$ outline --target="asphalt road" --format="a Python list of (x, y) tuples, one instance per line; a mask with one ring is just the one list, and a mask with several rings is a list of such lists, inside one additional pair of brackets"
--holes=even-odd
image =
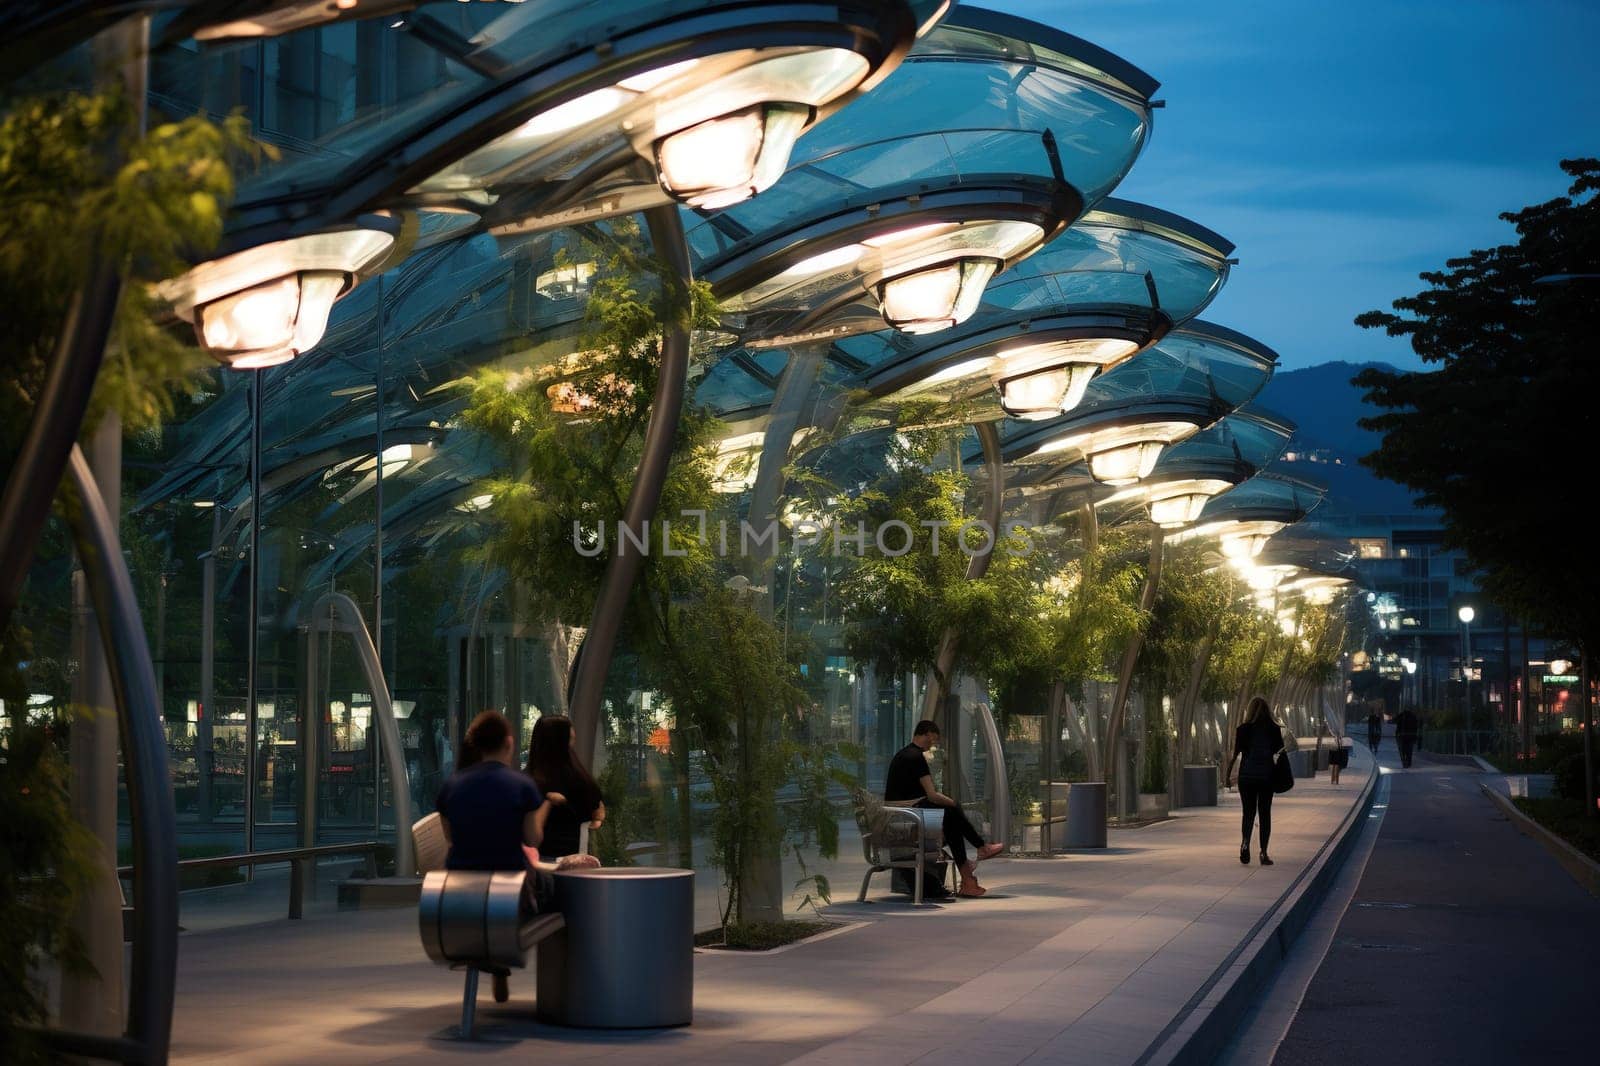
[(1390, 803), (1359, 887), (1273, 1061), (1281, 1066), (1356, 1066), (1360, 1064), (1580, 1063), (1600, 1061), (1600, 901), (1586, 893), (1537, 843), (1522, 835), (1479, 789), (1475, 769), (1432, 762), (1420, 752), (1410, 770), (1400, 770), (1391, 738), (1386, 735), (1380, 762), (1392, 769)]

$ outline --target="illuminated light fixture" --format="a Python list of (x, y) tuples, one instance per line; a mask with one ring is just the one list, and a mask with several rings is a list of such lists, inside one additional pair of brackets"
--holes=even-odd
[(1145, 440), (1095, 452), (1089, 456), (1089, 467), (1091, 475), (1096, 481), (1113, 486), (1130, 484), (1149, 476), (1165, 447), (1165, 442), (1157, 440)]
[(359, 229), (310, 235), (264, 245), (201, 264), (180, 277), (156, 285), (157, 295), (173, 304), (174, 312), (194, 325), (199, 342), (216, 359), (236, 369), (259, 369), (289, 361), (314, 347), (322, 339), (334, 302), (355, 284), (358, 273), (378, 262), (394, 243), (393, 235), (379, 230)]
[[(654, 165), (656, 182), (671, 199), (707, 211), (739, 203), (772, 185), (785, 173), (794, 144), (825, 106), (855, 91), (873, 71), (873, 61), (848, 47), (802, 47), (776, 50), (746, 48), (684, 60), (637, 72), (548, 107), (418, 183), (410, 191), (417, 196), (473, 197), (492, 204), (499, 183), (561, 173), (575, 164), (573, 155), (590, 156), (611, 138)], [(565, 205), (558, 216), (567, 223), (576, 217), (597, 217), (645, 206), (640, 192), (618, 189), (578, 206)], [(522, 227), (546, 228), (557, 218), (535, 215), (503, 223), (495, 232), (520, 232)]]
[(967, 257), (887, 278), (878, 284), (877, 293), (884, 320), (892, 327), (907, 333), (918, 334), (930, 333), (949, 328), (966, 320), (977, 308), (985, 287), (1001, 265), (1001, 260), (984, 257)]
[(1014, 417), (1029, 420), (1043, 419), (1066, 413), (1079, 404), (1096, 373), (1122, 362), (1139, 351), (1139, 342), (1122, 338), (1073, 338), (1028, 345), (1000, 353), (996, 374), (1005, 375), (998, 383), (1003, 410)]
[[(600, 405), (601, 399), (570, 381), (562, 381), (550, 385), (545, 391), (553, 412), (564, 414), (578, 414), (591, 410)], [(607, 373), (598, 381), (599, 386), (609, 392), (619, 393), (623, 399), (633, 394), (633, 384)]]
[(1553, 675), (1567, 675), (1572, 668), (1573, 664), (1570, 660), (1562, 659), (1554, 659), (1549, 662), (1550, 669)]
[[(381, 454), (383, 475), (387, 477), (400, 471), (413, 461), (423, 458), (432, 450), (426, 445), (415, 445), (408, 443), (387, 446)], [(352, 468), (355, 473), (370, 472), (378, 466), (377, 457), (367, 457)]]
[(716, 455), (713, 460), (712, 487), (714, 491), (725, 494), (734, 494), (742, 492), (753, 486), (757, 472), (759, 455), (765, 439), (765, 434), (761, 432), (750, 432), (731, 436), (719, 442)]
[(593, 262), (581, 262), (557, 267), (537, 275), (534, 287), (539, 294), (552, 298), (571, 298), (587, 290), (590, 281), (596, 272), (597, 264)]
[(998, 384), (1001, 405), (1008, 415), (1025, 420), (1040, 420), (1057, 416), (1077, 406), (1099, 368), (1095, 364), (1073, 363), (1066, 366), (1031, 372), (1021, 376), (1003, 380)]
[[(1166, 444), (1174, 443), (1193, 434), (1198, 428), (1194, 422), (1158, 420), (1147, 422), (1127, 422), (1098, 429), (1081, 431), (1046, 441), (1025, 458), (1031, 459), (1074, 449), (1089, 458), (1091, 475), (1097, 480), (1109, 484), (1129, 484), (1148, 474)], [(1109, 473), (1118, 479), (1109, 482), (1102, 473)], [(1103, 456), (1097, 468), (1094, 460)]]
[(885, 248), (907, 243), (947, 231), (951, 228), (949, 223), (930, 223), (897, 230), (862, 240), (863, 245), (874, 248)]
[(692, 58), (684, 61), (672, 64), (623, 79), (617, 84), (620, 88), (631, 92), (644, 93), (657, 87), (699, 65), (700, 60)]
[(1469, 625), (1475, 619), (1475, 611), (1473, 607), (1469, 605), (1464, 605), (1458, 609), (1457, 615), (1460, 621), (1465, 625)]
[(1221, 542), (1222, 554), (1231, 559), (1239, 559), (1252, 558), (1260, 555), (1270, 538), (1269, 534), (1239, 534), (1224, 537)]
[(605, 87), (583, 95), (535, 115), (516, 129), (511, 136), (516, 139), (547, 139), (561, 133), (587, 125), (608, 115), (617, 110), (632, 98), (629, 93), (614, 87)]
[(954, 363), (938, 371), (927, 378), (923, 384), (933, 385), (969, 376), (990, 367), (995, 361), (992, 357), (983, 356)]
[(767, 104), (709, 120), (662, 138), (654, 148), (661, 184), (668, 193), (691, 206), (710, 210), (738, 203), (771, 186), (782, 176), (795, 142), (812, 119), (811, 108), (780, 104)]
[(1234, 487), (1234, 482), (1213, 478), (1185, 478), (1165, 481), (1151, 486), (1128, 488), (1101, 501), (1097, 506), (1108, 506), (1137, 501), (1146, 505), (1152, 521), (1166, 529), (1177, 529), (1195, 522), (1211, 498)]
[(1151, 501), (1149, 505), (1150, 518), (1155, 524), (1165, 529), (1179, 528), (1197, 520), (1210, 498), (1206, 493), (1189, 493)]
[(1293, 567), (1264, 566), (1260, 567), (1251, 566), (1246, 572), (1246, 581), (1252, 590), (1258, 592), (1269, 592), (1277, 588), (1294, 569)]
[(830, 272), (853, 264), (860, 259), (867, 249), (860, 244), (852, 244), (826, 251), (810, 257), (785, 270), (780, 277), (801, 277)]

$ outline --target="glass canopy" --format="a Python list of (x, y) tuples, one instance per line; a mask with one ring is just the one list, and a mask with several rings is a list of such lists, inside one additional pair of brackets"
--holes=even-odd
[[(186, 38), (168, 41), (165, 21), (155, 27), (151, 88), (182, 110), (247, 108), (281, 156), (241, 185), (224, 251), (325, 228), (365, 211), (427, 205), (472, 212), (490, 227), (536, 228), (632, 211), (677, 198), (699, 203), (698, 178), (759, 185), (780, 173), (798, 133), (888, 72), (941, 5), (923, 0), (820, 9), (776, 0), (666, 0), (649, 4), (598, 0), (540, 0), (519, 4), (466, 4), (425, 0), (400, 16), (306, 26), (238, 49)], [(252, 87), (269, 75), (274, 97), (255, 100)], [(749, 167), (733, 175), (741, 146), (750, 146)], [(287, 95), (298, 90), (317, 99), (309, 109)], [(708, 158), (725, 163), (718, 175), (702, 174)]]

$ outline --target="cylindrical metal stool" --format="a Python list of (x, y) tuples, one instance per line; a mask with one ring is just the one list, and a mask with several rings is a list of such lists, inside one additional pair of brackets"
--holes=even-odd
[(1070, 787), (1065, 830), (1065, 848), (1103, 848), (1107, 846), (1107, 831), (1106, 827), (1107, 809), (1106, 784), (1102, 782), (1073, 782)]
[(1198, 806), (1218, 806), (1218, 783), (1217, 768), (1209, 763), (1202, 765), (1186, 765), (1182, 768), (1183, 792), (1183, 805), (1191, 807)]
[(546, 940), (538, 949), (538, 1014), (543, 1020), (564, 1025), (597, 1028), (649, 1028), (686, 1025), (692, 1022), (693, 979), (694, 873), (690, 870), (646, 867), (563, 870), (554, 874), (556, 902), (566, 921), (566, 930)]

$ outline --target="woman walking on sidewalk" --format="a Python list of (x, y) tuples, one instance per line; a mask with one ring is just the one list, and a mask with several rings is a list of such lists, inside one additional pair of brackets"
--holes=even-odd
[(1260, 861), (1263, 866), (1274, 865), (1267, 851), (1271, 832), (1272, 775), (1273, 759), (1285, 748), (1282, 731), (1265, 699), (1257, 695), (1248, 705), (1244, 721), (1236, 731), (1235, 748), (1225, 775), (1225, 784), (1232, 787), (1234, 761), (1239, 761), (1239, 790), (1242, 802), (1242, 840), (1239, 857), (1242, 864), (1249, 865), (1252, 830), (1258, 815), (1260, 823)]

